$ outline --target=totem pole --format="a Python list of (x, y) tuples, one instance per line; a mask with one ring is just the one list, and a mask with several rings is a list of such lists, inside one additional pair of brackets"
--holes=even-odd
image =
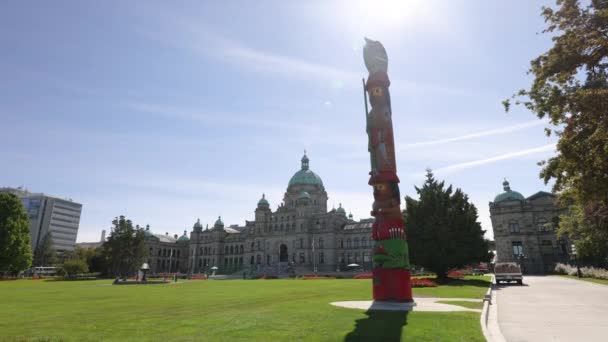
[[(366, 42), (363, 52), (365, 64), (369, 74), (367, 81), (363, 80), (368, 139), (368, 149), (370, 153), (371, 168), (369, 185), (373, 186), (374, 202), (371, 214), (375, 219), (372, 230), (372, 237), (375, 242), (373, 253), (373, 294), (374, 300), (408, 302), (412, 302), (411, 279), (410, 280), (408, 248), (400, 204), (399, 179), (396, 173), (395, 149), (393, 133), (391, 105), (389, 89), (390, 82), (387, 74), (388, 58), (382, 43), (365, 38)], [(367, 107), (367, 93), (371, 107), (371, 112)]]

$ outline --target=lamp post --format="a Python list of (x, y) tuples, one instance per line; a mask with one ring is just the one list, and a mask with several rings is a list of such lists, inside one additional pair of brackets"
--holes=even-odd
[(571, 247), (571, 251), (574, 258), (577, 269), (577, 276), (578, 278), (582, 278), (582, 276), (578, 260), (577, 255), (577, 250), (575, 244), (572, 244)]

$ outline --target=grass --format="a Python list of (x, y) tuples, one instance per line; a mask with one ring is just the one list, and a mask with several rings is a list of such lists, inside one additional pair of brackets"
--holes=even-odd
[(578, 278), (577, 276), (563, 275), (559, 275), (562, 277), (584, 281), (595, 283), (599, 284), (608, 285), (608, 280), (603, 279), (589, 278)]
[[(90, 341), (109, 340), (131, 341), (150, 340), (211, 341), (355, 341), (396, 340), (419, 341), (483, 341), (478, 313), (470, 312), (437, 313), (433, 312), (372, 312), (334, 307), (328, 304), (333, 301), (371, 299), (371, 280), (242, 280), (220, 281), (186, 281), (176, 284), (141, 286), (111, 286), (111, 280), (87, 281), (42, 281), (20, 280), (0, 282), (0, 291), (3, 295), (0, 307), (0, 340)], [(489, 279), (470, 279), (434, 288), (414, 289), (414, 294), (444, 297), (482, 298), (489, 283)]]
[(448, 304), (460, 306), (471, 309), (480, 309), (480, 311), (483, 307), (483, 302), (475, 302), (459, 301), (442, 300), (436, 302), (439, 303)]

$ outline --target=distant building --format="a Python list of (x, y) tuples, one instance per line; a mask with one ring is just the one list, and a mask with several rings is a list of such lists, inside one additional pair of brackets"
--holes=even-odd
[(48, 233), (52, 233), (53, 246), (59, 254), (68, 251), (72, 251), (74, 248), (79, 227), (79, 223), (82, 209), (82, 205), (69, 199), (63, 199), (46, 195), (42, 193), (33, 193), (21, 188), (0, 188), (0, 192), (9, 192), (15, 194), (21, 199), (29, 217), (30, 225), (31, 248), (34, 252), (38, 246), (43, 243)]
[(559, 216), (562, 211), (556, 204), (556, 195), (546, 192), (540, 191), (526, 198), (521, 193), (511, 190), (509, 183), (506, 179), (503, 183), (504, 192), (496, 196), (493, 202), (489, 203), (492, 226), (496, 246), (497, 262), (521, 262), (524, 273), (543, 274), (553, 269), (555, 263), (568, 260), (568, 241), (557, 238), (556, 229), (559, 224)]
[[(182, 236), (163, 234), (153, 234), (147, 226), (146, 231), (146, 244), (149, 251), (149, 258), (148, 262), (153, 273), (168, 272), (200, 273), (209, 272), (216, 266), (221, 274), (245, 269), (255, 274), (285, 275), (291, 270), (301, 273), (312, 273), (315, 269), (319, 272), (331, 272), (346, 269), (348, 264), (357, 264), (368, 269), (372, 268), (371, 253), (372, 246), (371, 229), (374, 219), (367, 219), (356, 223), (341, 205), (336, 209), (327, 210), (328, 195), (320, 177), (309, 168), (309, 159), (305, 154), (301, 160), (301, 168), (291, 177), (282, 202), (275, 211), (271, 211), (269, 202), (263, 194), (257, 204), (254, 221), (246, 221), (244, 226), (233, 225), (226, 228), (220, 216), (213, 226), (204, 228), (199, 220), (195, 223), (189, 236), (186, 230)], [(370, 190), (370, 210), (373, 198)]]
[(85, 242), (75, 243), (76, 247), (79, 247), (83, 249), (94, 249), (100, 247), (106, 240), (106, 230), (102, 230), (101, 237), (100, 241), (96, 242)]

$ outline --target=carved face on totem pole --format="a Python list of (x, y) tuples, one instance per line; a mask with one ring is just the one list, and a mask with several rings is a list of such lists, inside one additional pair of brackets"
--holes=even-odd
[(401, 213), (400, 208), (400, 197), (398, 183), (381, 182), (373, 185), (374, 189), (374, 199), (372, 215), (375, 216), (378, 214), (384, 214), (385, 217), (400, 217)]

